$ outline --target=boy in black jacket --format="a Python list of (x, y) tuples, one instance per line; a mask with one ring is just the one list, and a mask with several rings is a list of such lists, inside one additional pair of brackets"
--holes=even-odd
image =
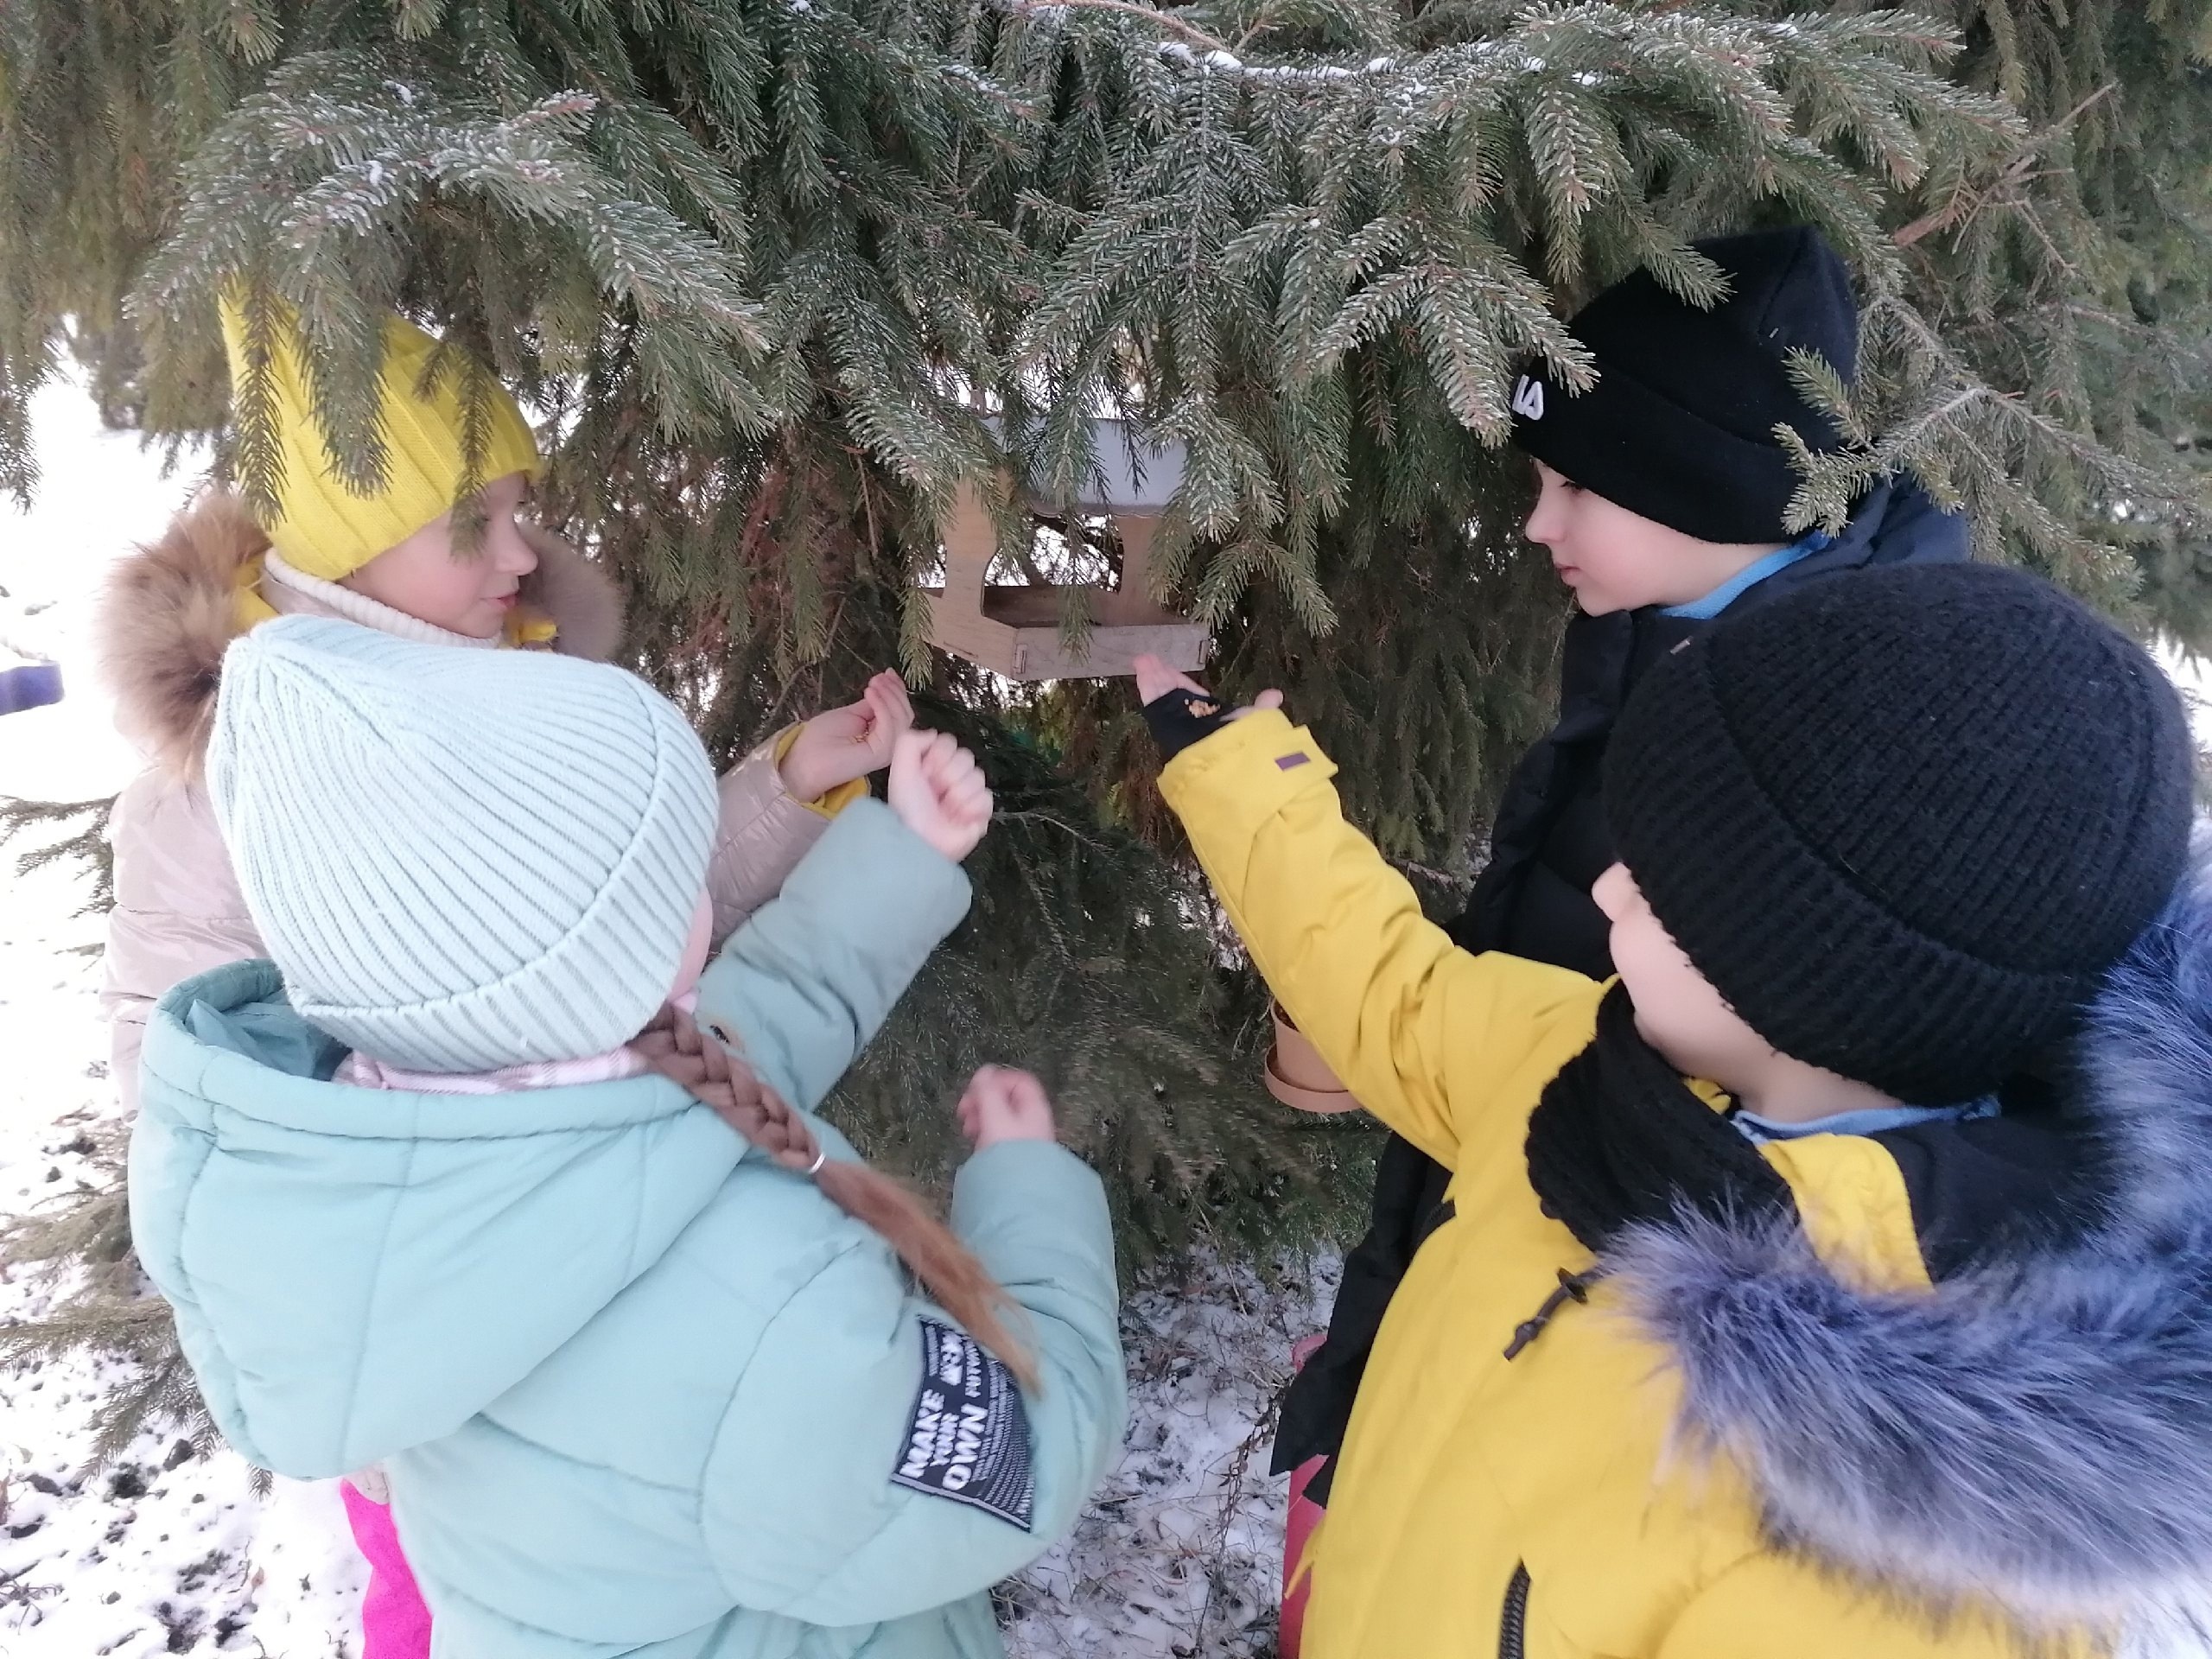
[[(1607, 923), (1590, 893), (1615, 856), (1599, 808), (1599, 769), (1616, 716), (1644, 668), (1723, 613), (1736, 613), (1838, 572), (1879, 564), (1966, 559), (1967, 527), (1906, 480), (1878, 484), (1860, 499), (1841, 534), (1791, 537), (1783, 520), (1800, 480), (1775, 429), (1787, 425), (1816, 451), (1840, 445), (1832, 422), (1795, 388), (1786, 365), (1793, 348), (1815, 353), (1848, 382), (1856, 366), (1857, 315), (1845, 266), (1816, 231), (1802, 226), (1696, 243), (1728, 276), (1729, 293), (1710, 311), (1685, 303), (1640, 270), (1598, 296), (1568, 326), (1597, 361), (1599, 384), (1578, 397), (1532, 365), (1515, 387), (1516, 442), (1536, 463), (1541, 493), (1524, 533), (1548, 550), (1579, 607), (1565, 637), (1559, 722), (1516, 767), (1493, 827), (1491, 857), (1451, 935), (1468, 950), (1499, 950), (1602, 978), (1611, 975)], [(1274, 1462), (1277, 1474), (1338, 1451), (1383, 1314), (1442, 1198), (1447, 1172), (1395, 1135), (1380, 1157), (1370, 1231), (1348, 1256), (1327, 1338), (1294, 1382), (1284, 1401)], [(1305, 1495), (1325, 1503), (1333, 1464), (1325, 1464)]]

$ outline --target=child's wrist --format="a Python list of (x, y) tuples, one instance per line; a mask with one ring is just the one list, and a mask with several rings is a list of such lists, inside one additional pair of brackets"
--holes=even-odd
[(806, 728), (803, 722), (787, 728), (772, 741), (772, 756), (777, 776), (786, 794), (802, 804), (812, 804), (824, 791), (814, 787), (799, 743)]
[(1142, 715), (1165, 762), (1222, 728), (1230, 720), (1230, 710), (1217, 699), (1177, 686), (1143, 705)]
[(934, 854), (956, 865), (963, 862), (967, 852), (974, 850), (972, 844), (963, 851), (955, 852), (944, 842), (943, 830), (912, 823), (893, 805), (893, 813), (903, 830)]
[(818, 776), (807, 763), (803, 752), (794, 753), (794, 747), (804, 727), (793, 727), (773, 741), (772, 758), (778, 785), (786, 799), (823, 818), (835, 818), (845, 807), (871, 793), (867, 773), (854, 778)]
[(1057, 1132), (1052, 1128), (1009, 1128), (995, 1131), (987, 1129), (979, 1135), (974, 1144), (974, 1150), (980, 1153), (995, 1146), (1021, 1141), (1037, 1141), (1051, 1144), (1058, 1144)]
[(817, 782), (804, 765), (795, 766), (790, 758), (778, 762), (777, 771), (785, 792), (801, 804), (817, 805), (833, 785), (826, 782)]

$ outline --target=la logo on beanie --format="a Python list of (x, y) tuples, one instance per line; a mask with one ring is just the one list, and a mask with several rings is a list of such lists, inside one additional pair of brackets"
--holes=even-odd
[(1525, 373), (1517, 381), (1510, 404), (1513, 413), (1532, 422), (1542, 420), (1545, 410), (1544, 386), (1541, 381)]

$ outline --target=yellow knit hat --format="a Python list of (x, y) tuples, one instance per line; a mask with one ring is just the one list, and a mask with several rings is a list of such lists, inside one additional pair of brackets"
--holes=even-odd
[[(333, 470), (321, 424), (315, 419), (297, 327), (286, 312), (275, 329), (271, 360), (277, 442), (283, 467), (276, 522), (266, 526), (272, 544), (291, 567), (326, 581), (339, 582), (454, 508), (464, 475), (464, 405), (456, 376), (444, 375), (429, 397), (421, 394), (424, 372), (438, 342), (397, 315), (385, 321), (378, 418), (387, 455), (384, 487), (367, 495), (355, 493)], [(513, 473), (537, 474), (540, 462), (535, 440), (518, 407), (504, 388), (495, 388), (489, 406), (489, 429), (480, 478), (486, 483)], [(234, 391), (245, 374), (245, 315), (233, 297), (226, 297), (220, 308)]]

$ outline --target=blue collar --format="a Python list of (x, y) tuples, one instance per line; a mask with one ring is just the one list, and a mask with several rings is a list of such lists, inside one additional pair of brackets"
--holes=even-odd
[(1661, 615), (1689, 620), (1710, 620), (1718, 616), (1748, 589), (1832, 544), (1834, 538), (1825, 531), (1815, 530), (1791, 545), (1765, 556), (1700, 599), (1689, 603), (1661, 608)]
[(1965, 1104), (1934, 1108), (1905, 1106), (1861, 1109), (1808, 1122), (1786, 1122), (1766, 1119), (1739, 1109), (1730, 1114), (1728, 1121), (1752, 1141), (1786, 1141), (1822, 1135), (1866, 1135), (1933, 1122), (1968, 1120), (1996, 1116), (2000, 1109), (1994, 1096)]

